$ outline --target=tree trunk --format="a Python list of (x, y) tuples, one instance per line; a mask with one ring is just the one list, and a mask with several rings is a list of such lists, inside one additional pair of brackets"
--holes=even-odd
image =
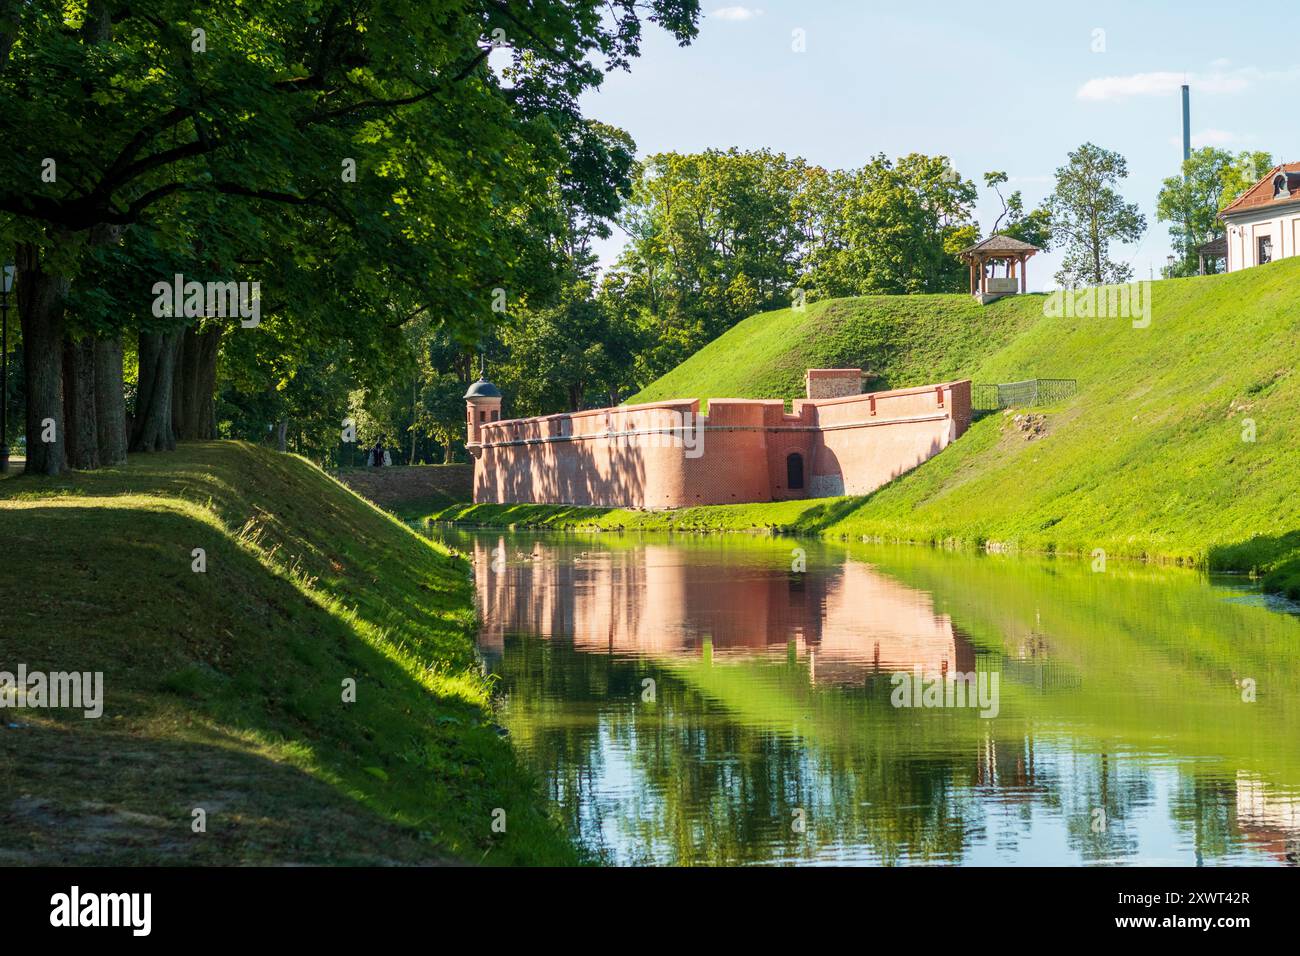
[(171, 367), (171, 385), (169, 390), (171, 405), (171, 431), (174, 440), (182, 440), (185, 436), (185, 382), (184, 369), (186, 336), (190, 333), (190, 329), (184, 329), (176, 333), (175, 350), (175, 357)]
[(217, 377), (217, 365), (220, 349), (220, 342), (224, 327), (218, 326), (202, 334), (199, 338), (199, 351), (195, 405), (196, 438), (200, 440), (214, 440), (216, 436), (215, 405), (215, 396)]
[(171, 333), (139, 333), (139, 370), (136, 412), (131, 449), (140, 452), (168, 451), (176, 449), (172, 415), (173, 406), (172, 395), (176, 363), (182, 334), (179, 330)]
[(26, 400), (26, 469), (28, 474), (58, 475), (66, 468), (63, 408), (63, 347), (64, 307), (68, 285), (67, 279), (44, 272), (37, 247), (25, 243), (18, 246), (16, 261), (17, 296), (23, 340)]
[(287, 440), (288, 419), (281, 419), (277, 424), (276, 431), (278, 451), (282, 453), (287, 452)]
[(215, 438), (215, 402), (216, 368), (222, 328), (218, 326), (201, 332), (192, 327), (184, 331), (174, 373), (173, 394), (173, 427), (178, 440), (210, 440)]
[(86, 336), (79, 340), (65, 339), (63, 353), (63, 368), (64, 414), (66, 433), (66, 457), (68, 466), (74, 469), (89, 470), (100, 467), (97, 423), (94, 342), (93, 338)]
[(98, 453), (101, 467), (119, 465), (127, 459), (127, 429), (123, 383), (123, 347), (120, 337), (94, 339), (94, 375)]
[(413, 380), (412, 389), (412, 404), (411, 408), (412, 412), (411, 443), (410, 455), (408, 460), (408, 464), (413, 466), (416, 462), (416, 453), (418, 441), (418, 433), (416, 427), (418, 419), (419, 381), (418, 377)]

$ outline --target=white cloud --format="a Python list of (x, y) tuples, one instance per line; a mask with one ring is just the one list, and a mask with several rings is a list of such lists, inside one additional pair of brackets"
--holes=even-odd
[[(1234, 132), (1218, 129), (1208, 128), (1197, 132), (1193, 132), (1191, 139), (1193, 148), (1198, 149), (1205, 147), (1221, 147), (1240, 142), (1242, 138)], [(1176, 137), (1169, 137), (1168, 141), (1171, 145), (1180, 146), (1182, 142), (1181, 136)]]
[(1209, 128), (1192, 134), (1192, 140), (1193, 146), (1198, 148), (1208, 146), (1221, 146), (1237, 142), (1240, 138), (1231, 131)]
[(763, 15), (763, 10), (736, 5), (719, 8), (708, 15), (721, 20), (736, 21), (747, 21)]
[(1206, 73), (1186, 73), (1169, 71), (1139, 73), (1126, 76), (1099, 77), (1088, 80), (1077, 90), (1077, 99), (1089, 101), (1109, 101), (1141, 96), (1161, 96), (1176, 95), (1184, 83), (1188, 83), (1193, 92), (1210, 95), (1239, 93), (1256, 86), (1269, 86), (1295, 82), (1300, 75), (1300, 67), (1282, 71), (1264, 71), (1254, 67), (1231, 69), (1217, 67)]

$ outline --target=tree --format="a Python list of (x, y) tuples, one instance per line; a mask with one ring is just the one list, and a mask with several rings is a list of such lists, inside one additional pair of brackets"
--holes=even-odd
[[(546, 274), (547, 243), (534, 241), (548, 226), (533, 214), (574, 144), (599, 163), (603, 154), (577, 132), (577, 97), (600, 81), (602, 69), (623, 69), (638, 52), (643, 18), (657, 22), (684, 44), (696, 35), (697, 0), (582, 0), (567, 4), (508, 4), (493, 0), (312, 0), (291, 4), (260, 0), (221, 5), (189, 0), (91, 0), (83, 7), (40, 3), (8, 4), (0, 21), (0, 209), (0, 244), (17, 246), (19, 309), (26, 349), (28, 470), (57, 475), (68, 461), (68, 437), (94, 434), (85, 372), (89, 355), (111, 362), (122, 348), (74, 347), (88, 335), (65, 312), (89, 251), (146, 231), (159, 257), (134, 256), (126, 271), (158, 279), (157, 265), (187, 256), (187, 221), (201, 224), (205, 248), (190, 262), (225, 278), (245, 264), (293, 258), (301, 241), (319, 248), (334, 240), (365, 251), (367, 281), (380, 288), (402, 288), (449, 325), (468, 328), (483, 321), (496, 288), (526, 289)], [(176, 423), (165, 416), (175, 378), (203, 374), (204, 343), (188, 362), (185, 330), (201, 315), (172, 316), (140, 335), (145, 425), (137, 424), (137, 448), (170, 447)], [(497, 43), (511, 47), (516, 81), (507, 89), (485, 63)], [(386, 321), (383, 296), (355, 296), (357, 327)], [(151, 284), (115, 291), (143, 299)], [(325, 271), (329, 263), (307, 262), (301, 274)], [(57, 440), (42, 443), (48, 421)], [(125, 415), (120, 396), (111, 416)]]
[(975, 185), (955, 174), (946, 158), (912, 154), (893, 162), (879, 155), (859, 170), (831, 171), (809, 166), (804, 160), (765, 150), (746, 152), (734, 149), (693, 154), (662, 153), (647, 159), (636, 176), (632, 199), (619, 223), (630, 238), (614, 269), (603, 277), (599, 295), (616, 321), (638, 331), (637, 379), (644, 381), (659, 375), (751, 313), (790, 305), (798, 288), (809, 298), (869, 294), (897, 294), (960, 291), (967, 276), (955, 253), (975, 240), (978, 230), (973, 218)]
[(801, 185), (804, 162), (765, 150), (746, 152), (735, 149), (694, 154), (664, 153), (648, 157), (635, 173), (631, 198), (619, 222), (629, 239), (604, 290), (619, 289), (623, 299), (620, 322), (643, 325), (662, 341), (652, 364), (645, 369), (645, 375), (658, 375), (752, 312), (787, 305), (799, 268), (800, 235), (795, 215), (795, 195)]
[(1132, 266), (1113, 261), (1108, 253), (1112, 242), (1131, 243), (1139, 240), (1146, 228), (1146, 221), (1136, 204), (1126, 203), (1114, 187), (1128, 175), (1126, 159), (1118, 153), (1086, 143), (1069, 154), (1067, 164), (1057, 169), (1055, 188), (1047, 206), (1050, 211), (1054, 241), (1064, 248), (1065, 257), (1055, 279), (1064, 287), (1127, 282), (1132, 276)]
[(965, 267), (957, 260), (957, 252), (974, 242), (979, 232), (973, 216), (977, 187), (954, 172), (947, 157), (911, 154), (892, 162), (880, 154), (858, 170), (817, 173), (811, 177), (806, 228), (809, 241), (803, 283), (815, 297), (878, 294), (914, 294), (964, 291), (967, 279)]
[(1000, 171), (984, 173), (985, 187), (992, 188), (1002, 204), (1002, 210), (990, 231), (990, 235), (1001, 234), (1033, 245), (1047, 252), (1051, 247), (1051, 211), (1043, 206), (1025, 214), (1022, 194), (1018, 189), (1005, 198), (999, 187), (1008, 182), (1007, 173)]
[(503, 339), (509, 357), (501, 364), (495, 381), (511, 399), (512, 414), (523, 415), (582, 410), (587, 407), (617, 404), (623, 391), (631, 386), (636, 332), (626, 327), (617, 313), (607, 307), (606, 301), (595, 297), (587, 282), (574, 282), (556, 306), (525, 312), (505, 330)]
[[(1228, 151), (1208, 147), (1196, 151), (1182, 164), (1181, 175), (1164, 179), (1157, 201), (1157, 220), (1170, 223), (1170, 233), (1177, 260), (1163, 271), (1167, 277), (1194, 275), (1199, 271), (1198, 247), (1223, 235), (1223, 225), (1217, 214), (1241, 191), (1235, 188), (1238, 178), (1254, 170), (1252, 157), (1263, 157), (1266, 173), (1272, 164), (1267, 154), (1242, 154), (1241, 158)], [(1248, 186), (1259, 180), (1257, 176), (1250, 180)]]
[(1238, 153), (1233, 162), (1222, 170), (1222, 189), (1220, 195), (1221, 208), (1225, 207), (1258, 182), (1274, 168), (1275, 164), (1271, 154), (1261, 151), (1243, 151)]

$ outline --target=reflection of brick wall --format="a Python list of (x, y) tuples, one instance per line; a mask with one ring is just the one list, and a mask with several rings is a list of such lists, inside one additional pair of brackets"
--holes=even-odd
[[(528, 502), (661, 509), (703, 505), (797, 499), (838, 494), (866, 494), (935, 455), (963, 433), (970, 421), (970, 382), (964, 381), (915, 388), (817, 399), (797, 399), (790, 414), (780, 400), (713, 399), (707, 416), (698, 417), (696, 401), (677, 401), (482, 424), (479, 444), (474, 444), (474, 501), (494, 503)], [(684, 425), (689, 438), (700, 442), (693, 448), (668, 438)], [(802, 487), (789, 487), (791, 477), (802, 474)], [(840, 383), (852, 378), (832, 369)]]
[(806, 573), (790, 573), (784, 553), (773, 555), (773, 564), (747, 563), (739, 574), (725, 551), (696, 551), (647, 543), (577, 552), (577, 546), (530, 539), (526, 542), (504, 536), (477, 538), (473, 545), (475, 588), (482, 620), (478, 646), (492, 657), (504, 653), (505, 634), (527, 633), (570, 641), (586, 653), (694, 655), (707, 639), (717, 651), (781, 649), (793, 641), (801, 651), (816, 650), (816, 680), (861, 682), (868, 674), (918, 667), (926, 674), (976, 670), (972, 646), (934, 606), (931, 595), (902, 585), (855, 561), (810, 566)]
[(354, 469), (333, 472), (334, 477), (355, 492), (381, 506), (385, 506), (440, 494), (446, 495), (457, 501), (469, 501), (472, 497), (473, 470), (471, 464), (452, 464), (448, 465), (425, 465)]

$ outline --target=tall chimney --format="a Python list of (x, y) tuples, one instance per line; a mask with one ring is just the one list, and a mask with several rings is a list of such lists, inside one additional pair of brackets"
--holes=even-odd
[(1188, 160), (1191, 155), (1190, 110), (1189, 85), (1185, 84), (1181, 86), (1182, 98), (1183, 142), (1183, 161)]

